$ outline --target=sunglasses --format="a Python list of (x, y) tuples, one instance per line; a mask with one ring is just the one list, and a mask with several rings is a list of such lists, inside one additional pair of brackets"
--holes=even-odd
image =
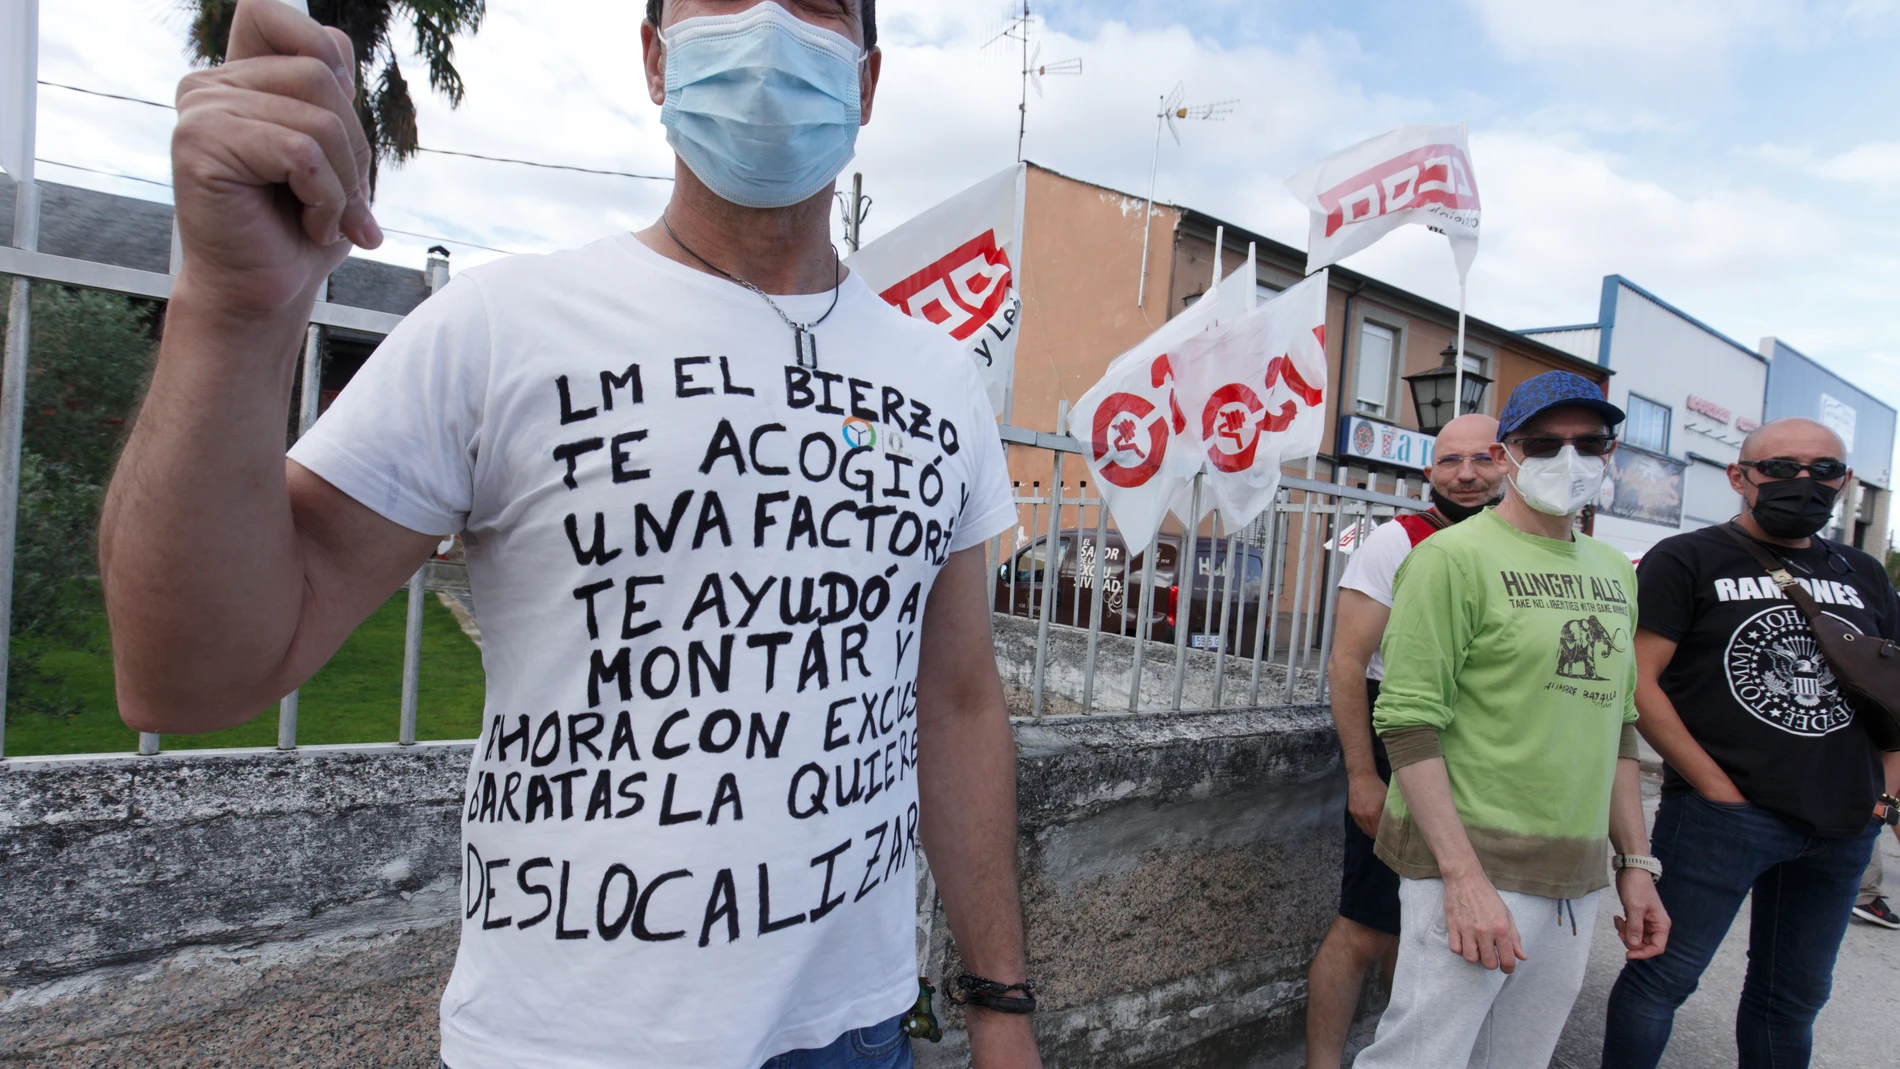
[(1434, 458), (1434, 466), (1448, 469), (1459, 468), (1468, 462), (1476, 467), (1483, 468), (1494, 467), (1494, 462), (1487, 452), (1467, 456), (1463, 455), (1441, 455)]
[(1573, 445), (1581, 456), (1603, 457), (1611, 452), (1616, 442), (1615, 435), (1585, 435), (1576, 437), (1530, 436), (1510, 439), (1505, 443), (1517, 445), (1527, 458), (1548, 458), (1557, 455), (1565, 444)]
[(1791, 458), (1770, 458), (1756, 461), (1739, 461), (1738, 465), (1745, 468), (1752, 468), (1772, 479), (1790, 479), (1798, 477), (1804, 470), (1817, 480), (1827, 481), (1843, 477), (1849, 469), (1843, 460), (1827, 458), (1805, 463)]

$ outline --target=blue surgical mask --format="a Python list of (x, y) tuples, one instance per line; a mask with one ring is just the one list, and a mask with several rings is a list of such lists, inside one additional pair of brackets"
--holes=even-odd
[(860, 72), (865, 55), (850, 39), (799, 20), (776, 3), (766, 2), (734, 14), (684, 19), (664, 31), (666, 96), (661, 117), (670, 146), (708, 188), (731, 203), (754, 208), (779, 208), (802, 202), (830, 185), (853, 155), (860, 122)]

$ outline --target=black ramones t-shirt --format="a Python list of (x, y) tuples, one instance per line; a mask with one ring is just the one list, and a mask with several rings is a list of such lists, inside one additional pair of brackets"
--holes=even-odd
[[(1638, 568), (1640, 625), (1679, 643), (1659, 682), (1690, 732), (1750, 801), (1826, 836), (1847, 837), (1864, 831), (1884, 783), (1879, 754), (1841, 694), (1800, 609), (1784, 597), (1751, 556), (1718, 526), (1666, 538), (1645, 553)], [(1765, 545), (1808, 589), (1822, 609), (1864, 633), (1900, 639), (1900, 602), (1879, 563), (1860, 550), (1815, 538), (1807, 550)], [(1673, 768), (1665, 768), (1664, 792), (1690, 789)]]

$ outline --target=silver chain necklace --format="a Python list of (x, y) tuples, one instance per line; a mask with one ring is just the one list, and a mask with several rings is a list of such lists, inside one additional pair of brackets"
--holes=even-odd
[(836, 246), (832, 246), (836, 279), (832, 292), (832, 300), (824, 313), (810, 323), (801, 324), (791, 319), (769, 295), (752, 283), (729, 273), (711, 263), (681, 241), (673, 231), (664, 212), (660, 221), (672, 241), (709, 270), (751, 291), (763, 299), (794, 333), (794, 358), (797, 366), (815, 370), (817, 366), (816, 338), (812, 331), (826, 319), (836, 307), (842, 282), (841, 264), (837, 255)]

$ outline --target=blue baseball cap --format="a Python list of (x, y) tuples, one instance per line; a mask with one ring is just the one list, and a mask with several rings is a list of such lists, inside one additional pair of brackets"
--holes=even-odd
[(1625, 420), (1625, 412), (1606, 400), (1600, 385), (1569, 371), (1554, 370), (1533, 377), (1519, 384), (1512, 392), (1499, 419), (1498, 441), (1503, 441), (1504, 437), (1543, 412), (1553, 408), (1571, 406), (1591, 409), (1601, 414), (1612, 429)]

